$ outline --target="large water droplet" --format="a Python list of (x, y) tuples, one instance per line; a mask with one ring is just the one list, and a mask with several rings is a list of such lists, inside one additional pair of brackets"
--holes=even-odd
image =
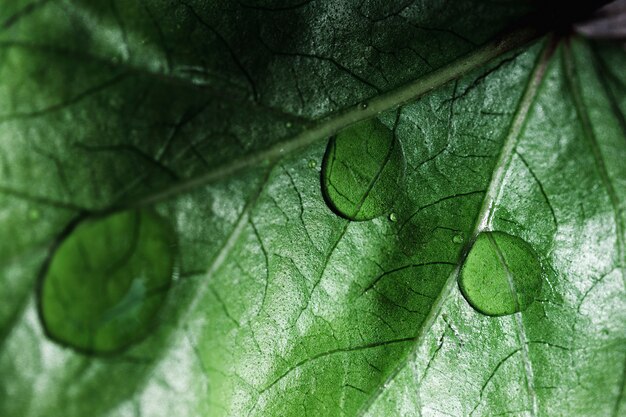
[(105, 217), (87, 220), (77, 225), (60, 244), (53, 255), (42, 279), (39, 295), (40, 314), (48, 336), (58, 342), (85, 353), (106, 354), (122, 350), (146, 337), (152, 329), (155, 317), (162, 305), (173, 276), (175, 267), (175, 233), (167, 222), (150, 209), (116, 213)]
[(376, 118), (360, 122), (340, 132), (337, 136), (330, 139), (324, 157), (322, 167), (322, 187), (325, 198), (330, 207), (340, 215), (351, 220), (368, 220), (379, 216), (389, 211), (392, 206), (399, 187), (404, 178), (405, 166), (404, 156), (400, 145), (393, 132), (377, 119)]
[(459, 283), (461, 291), (471, 306), (481, 313), (492, 316), (499, 316), (511, 314), (524, 310), (533, 302), (540, 292), (543, 279), (543, 268), (536, 253), (528, 243), (520, 238), (501, 232), (484, 232), (479, 234), (468, 255), (461, 269)]

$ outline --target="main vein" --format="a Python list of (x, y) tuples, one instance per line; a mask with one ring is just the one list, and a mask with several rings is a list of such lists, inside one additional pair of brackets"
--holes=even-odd
[(523, 28), (514, 30), (484, 45), (475, 51), (447, 65), (405, 85), (370, 99), (365, 106), (361, 103), (317, 120), (313, 125), (295, 136), (283, 140), (265, 149), (218, 166), (199, 176), (182, 181), (167, 189), (145, 197), (131, 204), (134, 207), (151, 205), (189, 191), (201, 186), (226, 178), (243, 169), (260, 164), (266, 161), (273, 161), (302, 149), (322, 139), (328, 138), (337, 132), (355, 123), (375, 116), (381, 112), (395, 108), (414, 100), (449, 81), (453, 80), (503, 54), (527, 43), (543, 34), (539, 28)]

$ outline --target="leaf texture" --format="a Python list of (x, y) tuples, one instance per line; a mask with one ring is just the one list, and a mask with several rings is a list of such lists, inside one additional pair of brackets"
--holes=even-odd
[[(95, 2), (72, 0), (13, 1), (0, 13), (0, 416), (260, 416), (621, 415), (625, 409), (626, 342), (625, 255), (626, 143), (626, 54), (614, 45), (547, 36), (523, 47), (545, 29), (519, 26), (532, 11), (527, 2), (438, 1), (376, 2), (271, 1), (239, 2), (172, 1)], [(45, 266), (73, 222), (114, 211), (150, 206), (176, 229), (180, 267), (152, 335), (121, 354), (108, 357), (85, 355), (47, 339), (37, 311), (37, 290)], [(373, 116), (392, 131), (401, 146), (407, 170), (389, 215), (355, 223), (336, 215), (324, 201), (319, 179), (327, 139), (339, 130)], [(539, 298), (524, 312), (497, 318), (482, 315), (471, 308), (458, 290), (457, 273), (477, 233), (487, 230), (502, 231), (529, 241), (548, 272)]]

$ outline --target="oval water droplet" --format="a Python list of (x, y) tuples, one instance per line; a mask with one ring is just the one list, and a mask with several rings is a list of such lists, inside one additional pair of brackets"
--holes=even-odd
[(520, 238), (503, 232), (484, 232), (479, 234), (468, 255), (461, 269), (459, 283), (462, 293), (471, 306), (481, 313), (492, 316), (500, 316), (512, 314), (526, 309), (538, 296), (542, 285), (543, 277), (543, 268), (536, 253), (528, 243)]
[(30, 209), (28, 213), (30, 219), (33, 220), (38, 220), (40, 217), (40, 211), (37, 209)]
[(154, 320), (163, 303), (171, 282), (175, 267), (175, 234), (169, 224), (152, 210), (137, 210), (117, 213), (101, 218), (91, 219), (78, 224), (59, 245), (52, 257), (43, 276), (39, 293), (39, 311), (47, 335), (55, 341), (86, 353), (107, 354), (122, 350), (146, 337), (153, 328)]
[(317, 161), (313, 159), (311, 159), (310, 161), (309, 159), (308, 166), (309, 168), (313, 169), (317, 167)]
[(381, 122), (376, 118), (360, 122), (340, 132), (328, 142), (322, 165), (322, 191), (329, 206), (340, 215), (348, 219), (360, 221), (372, 219), (386, 213), (391, 208), (400, 185), (404, 179), (405, 167), (404, 156), (399, 141), (395, 138), (394, 133)]
[(453, 243), (458, 244), (463, 243), (464, 239), (462, 235), (460, 234), (458, 234), (454, 236), (452, 240), (453, 240)]
[(394, 213), (390, 213), (389, 218), (389, 220), (393, 222), (397, 222), (398, 218), (397, 220), (397, 215)]
[(360, 103), (359, 107), (363, 110), (367, 109), (368, 108), (368, 104), (367, 102), (364, 102)]

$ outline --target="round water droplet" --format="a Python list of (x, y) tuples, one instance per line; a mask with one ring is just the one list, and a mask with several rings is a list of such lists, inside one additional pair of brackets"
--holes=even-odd
[(364, 102), (360, 104), (359, 107), (363, 110), (367, 109), (368, 107), (368, 103), (366, 102)]
[(308, 161), (308, 167), (312, 169), (317, 167), (317, 161), (316, 161), (312, 159)]
[(40, 218), (40, 211), (37, 209), (31, 209), (28, 211), (28, 215), (31, 220), (36, 220)]
[(285, 124), (286, 128), (290, 128), (292, 127), (292, 123), (290, 122), (286, 122)]
[(395, 213), (391, 213), (389, 216), (389, 220), (393, 222), (397, 222), (398, 218), (397, 220), (397, 215)]
[(175, 267), (175, 233), (167, 222), (150, 209), (116, 213), (109, 216), (85, 221), (79, 224), (58, 247), (52, 257), (43, 276), (39, 293), (39, 312), (49, 338), (85, 353), (106, 354), (122, 350), (146, 337), (152, 331), (155, 317), (162, 305), (170, 286)]
[(375, 118), (360, 122), (340, 132), (329, 141), (322, 164), (322, 191), (329, 206), (340, 215), (348, 219), (360, 221), (375, 218), (389, 211), (399, 188), (404, 179), (405, 161), (401, 146), (391, 130)]
[(526, 309), (538, 296), (542, 285), (543, 277), (543, 268), (536, 253), (528, 243), (520, 238), (501, 232), (484, 232), (479, 234), (468, 255), (461, 269), (459, 283), (462, 293), (471, 306), (481, 313), (492, 316), (500, 316), (512, 314)]
[(458, 234), (454, 236), (452, 240), (453, 240), (453, 243), (458, 244), (463, 243), (464, 239), (462, 235), (460, 234)]

